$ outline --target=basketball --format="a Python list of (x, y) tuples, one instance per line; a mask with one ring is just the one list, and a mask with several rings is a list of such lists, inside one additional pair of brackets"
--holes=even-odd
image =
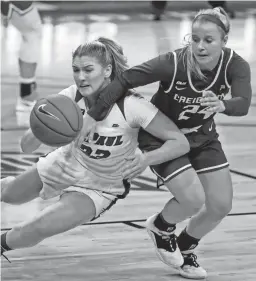
[(33, 109), (30, 116), (30, 126), (32, 131), (36, 138), (46, 145), (56, 147), (66, 145), (73, 141), (78, 135), (82, 127), (83, 122), (83, 118), (82, 113), (78, 105), (70, 98), (66, 96), (58, 94), (54, 94), (42, 99), (38, 100)]

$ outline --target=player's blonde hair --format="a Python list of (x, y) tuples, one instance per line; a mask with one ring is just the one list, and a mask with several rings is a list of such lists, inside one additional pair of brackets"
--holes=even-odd
[(112, 65), (112, 70), (111, 79), (112, 81), (115, 77), (118, 78), (121, 76), (122, 72), (128, 68), (127, 60), (123, 53), (123, 48), (116, 42), (108, 38), (103, 37), (99, 37), (99, 38), (95, 40), (81, 45), (74, 51), (73, 56), (73, 61), (75, 57), (90, 56), (96, 57), (101, 65), (105, 66)]
[[(217, 7), (217, 8), (200, 10), (196, 15), (193, 20), (192, 25), (192, 27), (195, 22), (205, 23), (206, 22), (210, 22), (215, 23), (218, 27), (221, 33), (223, 41), (228, 34), (229, 34), (230, 28), (230, 22), (227, 14), (222, 7)], [(205, 80), (206, 78), (202, 72), (198, 63), (192, 51), (191, 41), (190, 43), (189, 41), (182, 51), (181, 54), (183, 58), (183, 61), (186, 66), (191, 73), (196, 77), (202, 80)]]

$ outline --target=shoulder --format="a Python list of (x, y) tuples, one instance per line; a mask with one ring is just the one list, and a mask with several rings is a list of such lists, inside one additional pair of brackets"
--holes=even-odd
[(143, 127), (141, 128), (146, 128), (151, 121), (156, 115), (158, 111), (158, 110), (151, 102), (143, 97), (139, 94), (135, 93), (126, 96), (123, 101), (124, 101), (124, 115), (130, 127), (134, 128)]
[(138, 117), (144, 117), (153, 114), (155, 114), (158, 110), (155, 105), (150, 102), (150, 101), (140, 95), (141, 94), (134, 93), (130, 95), (125, 97), (124, 100), (124, 108), (125, 116), (128, 112), (132, 115)]
[(77, 88), (76, 85), (72, 85), (70, 86), (67, 88), (66, 88), (59, 92), (59, 94), (64, 95), (72, 99), (73, 100), (75, 100), (77, 92)]
[(135, 92), (131, 91), (126, 95), (124, 99), (124, 103), (125, 113), (126, 111), (130, 111), (130, 112), (140, 116), (144, 116), (145, 112), (150, 112), (150, 111), (154, 112), (158, 110), (155, 105), (141, 95)]
[(244, 76), (250, 75), (250, 67), (248, 62), (234, 51), (230, 49), (229, 48), (230, 52), (233, 51), (233, 54), (231, 59), (230, 60), (227, 70), (228, 73), (231, 77), (235, 75)]
[(177, 55), (175, 52), (175, 51), (171, 52), (168, 52), (160, 55), (156, 58), (160, 64), (161, 65), (166, 65), (164, 64), (173, 65), (174, 60), (176, 59)]
[(150, 101), (146, 99), (140, 94), (134, 91), (128, 91), (124, 99), (124, 104), (125, 106), (134, 107), (139, 107), (140, 105), (144, 105), (149, 106), (153, 105)]

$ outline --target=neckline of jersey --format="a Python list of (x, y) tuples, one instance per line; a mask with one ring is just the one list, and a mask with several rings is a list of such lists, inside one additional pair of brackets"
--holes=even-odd
[(221, 61), (220, 61), (218, 69), (214, 78), (212, 82), (209, 86), (202, 90), (197, 90), (194, 86), (192, 82), (191, 75), (191, 74), (188, 68), (187, 69), (187, 73), (188, 79), (190, 86), (193, 90), (194, 91), (198, 93), (201, 93), (208, 90), (213, 86), (217, 79), (219, 75), (220, 71), (222, 67), (224, 55), (224, 51), (222, 49), (221, 57)]

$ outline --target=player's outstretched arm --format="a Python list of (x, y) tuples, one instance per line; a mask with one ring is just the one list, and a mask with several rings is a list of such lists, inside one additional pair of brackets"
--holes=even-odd
[(24, 135), (23, 136), (20, 143), (21, 149), (24, 153), (30, 153), (34, 151), (40, 147), (41, 143), (34, 135), (31, 130), (32, 129), (28, 129)]
[(128, 89), (136, 88), (137, 87), (147, 85), (159, 81), (171, 81), (174, 74), (175, 62), (173, 53), (166, 53), (154, 58), (139, 65), (133, 67), (124, 71), (120, 77), (116, 78), (106, 87), (102, 91), (99, 98), (94, 106), (87, 112), (89, 116), (98, 121), (102, 121), (107, 114), (111, 106), (118, 100), (125, 95)]

